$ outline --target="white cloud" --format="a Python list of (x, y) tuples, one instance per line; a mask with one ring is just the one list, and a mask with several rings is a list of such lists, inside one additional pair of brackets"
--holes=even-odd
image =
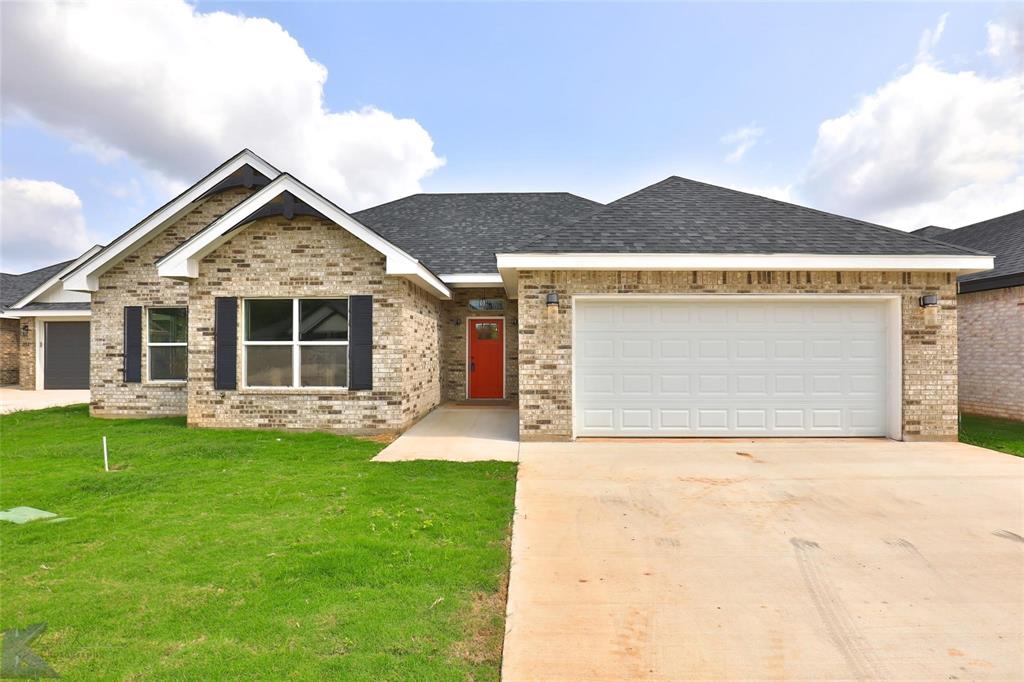
[(934, 29), (927, 29), (923, 31), (918, 43), (917, 61), (920, 62), (932, 61), (932, 51), (938, 44), (944, 31), (948, 17), (948, 13), (944, 13), (940, 17)]
[(81, 201), (74, 191), (55, 182), (5, 177), (0, 183), (0, 268), (5, 272), (24, 272), (78, 256), (91, 245), (87, 236)]
[(763, 128), (753, 125), (747, 125), (730, 132), (722, 136), (719, 140), (723, 143), (734, 147), (732, 151), (725, 157), (726, 161), (732, 163), (738, 162), (757, 142), (765, 132)]
[(323, 102), (327, 69), (307, 55), (302, 46), (276, 22), (219, 12), (203, 13), (181, 0), (162, 0), (158, 2), (10, 3), (4, 7), (3, 56), (6, 67), (16, 62), (33, 68), (4, 68), (4, 93), (7, 112), (25, 114), (71, 139), (78, 148), (105, 162), (125, 156), (137, 160), (167, 191), (183, 186), (243, 147), (249, 147), (279, 167), (298, 176), (350, 210), (419, 190), (419, 180), (444, 163), (434, 152), (432, 138), (419, 123), (370, 106), (351, 111), (330, 111)]
[(1022, 44), (1020, 27), (1011, 26), (1003, 23), (990, 21), (986, 24), (987, 36), (987, 44), (985, 52), (994, 59), (1015, 58), (1024, 60), (1024, 44)]
[(793, 203), (794, 201), (792, 185), (756, 185), (726, 184), (732, 189), (789, 203)]
[(954, 227), (1024, 208), (1024, 195), (1020, 190), (1024, 169), (1024, 102), (1021, 75), (1014, 73), (989, 77), (970, 71), (952, 72), (935, 63), (929, 55), (945, 22), (940, 20), (938, 27), (921, 38), (920, 60), (907, 71), (861, 99), (849, 112), (821, 123), (808, 171), (794, 190), (803, 200), (831, 211), (863, 218), (904, 229), (933, 224)]

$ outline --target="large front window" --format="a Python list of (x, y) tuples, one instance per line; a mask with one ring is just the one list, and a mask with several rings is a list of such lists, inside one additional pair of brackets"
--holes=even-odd
[(348, 299), (251, 299), (245, 301), (245, 332), (244, 336), (246, 385), (251, 387), (347, 387), (348, 313)]
[(149, 365), (149, 381), (185, 381), (187, 374), (187, 309), (183, 307), (176, 308), (148, 308), (148, 337), (147, 341)]

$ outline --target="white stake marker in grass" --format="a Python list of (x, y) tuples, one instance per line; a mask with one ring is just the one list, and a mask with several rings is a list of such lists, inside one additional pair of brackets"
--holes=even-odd
[(106, 472), (109, 472), (108, 453), (107, 440), (107, 436), (102, 437), (103, 448), (104, 468)]

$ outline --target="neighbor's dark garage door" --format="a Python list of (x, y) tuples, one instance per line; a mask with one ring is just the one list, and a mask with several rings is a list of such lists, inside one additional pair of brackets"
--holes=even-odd
[(44, 389), (89, 389), (89, 322), (45, 322), (44, 362)]

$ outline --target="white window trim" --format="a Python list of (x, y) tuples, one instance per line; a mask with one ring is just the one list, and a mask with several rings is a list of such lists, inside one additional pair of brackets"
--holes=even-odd
[[(186, 367), (186, 376), (182, 379), (157, 379), (152, 377), (152, 354), (149, 349), (153, 347), (186, 347), (186, 356), (188, 352), (188, 306), (183, 306), (152, 306), (146, 307), (145, 323), (146, 355), (146, 384), (180, 385), (186, 384), (188, 380), (187, 363)], [(150, 342), (150, 310), (173, 310), (181, 309), (185, 311), (186, 319), (186, 340), (182, 342)]]
[[(303, 341), (299, 340), (300, 330), (300, 300), (335, 299), (344, 298), (347, 306), (350, 306), (350, 296), (333, 296), (279, 297), (252, 297), (243, 299), (242, 332), (243, 345), (242, 360), (242, 383), (244, 389), (256, 391), (332, 391), (347, 392), (350, 381), (350, 370), (348, 353), (346, 349), (346, 374), (344, 386), (305, 386), (301, 384), (301, 348), (305, 346), (349, 346), (349, 341)], [(250, 341), (246, 338), (248, 330), (247, 320), (248, 312), (247, 305), (249, 301), (267, 301), (270, 300), (290, 300), (292, 304), (292, 339), (288, 341)], [(247, 372), (248, 350), (249, 346), (283, 346), (292, 348), (292, 384), (287, 386), (249, 385)]]

